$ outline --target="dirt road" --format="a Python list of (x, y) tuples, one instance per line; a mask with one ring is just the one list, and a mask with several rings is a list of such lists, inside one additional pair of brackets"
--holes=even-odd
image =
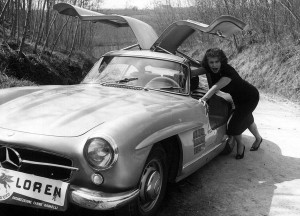
[(254, 113), (255, 120), (261, 134), (264, 139), (260, 149), (256, 152), (250, 152), (249, 150), (254, 139), (249, 132), (244, 133), (244, 138), (246, 147), (245, 158), (242, 160), (234, 160), (235, 152), (228, 156), (219, 156), (182, 182), (170, 188), (165, 204), (159, 216), (246, 216), (257, 216), (261, 215), (280, 216), (300, 216), (300, 106), (278, 99), (273, 99), (262, 94), (260, 102)]
[[(254, 116), (260, 132), (264, 139), (260, 149), (256, 152), (250, 152), (249, 150), (254, 139), (247, 131), (244, 135), (246, 149), (244, 160), (234, 160), (235, 153), (225, 156), (219, 156), (189, 177), (176, 185), (169, 186), (167, 196), (163, 206), (158, 216), (258, 216), (262, 215), (279, 216), (300, 216), (300, 106), (277, 99), (273, 99), (262, 94), (260, 102), (254, 113)], [(27, 213), (33, 215), (41, 215), (40, 211), (33, 210), (25, 208), (8, 206), (1, 206), (1, 216), (7, 216), (18, 215)], [(86, 212), (83, 214), (75, 209), (63, 213), (55, 212), (45, 212), (49, 215), (89, 215)], [(109, 213), (103, 214), (108, 216), (113, 214)]]

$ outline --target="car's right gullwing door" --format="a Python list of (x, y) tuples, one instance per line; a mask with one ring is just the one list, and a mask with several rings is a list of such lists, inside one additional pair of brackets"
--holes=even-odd
[(173, 23), (168, 27), (166, 29), (159, 37), (153, 45), (151, 49), (161, 48), (167, 51), (175, 54), (176, 50), (186, 39), (196, 31), (200, 31), (201, 32), (218, 36), (223, 38), (227, 38), (236, 33), (241, 31), (245, 29), (246, 25), (244, 22), (232, 16), (224, 15), (216, 19), (209, 25), (195, 21), (191, 20), (181, 20)]

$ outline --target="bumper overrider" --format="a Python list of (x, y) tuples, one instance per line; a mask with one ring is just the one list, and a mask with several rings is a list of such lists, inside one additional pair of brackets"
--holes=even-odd
[(91, 190), (71, 185), (70, 188), (70, 201), (75, 204), (84, 208), (86, 208), (96, 210), (111, 210), (125, 205), (129, 203), (136, 198), (139, 194), (139, 189), (137, 189), (120, 193), (106, 193), (98, 191)]

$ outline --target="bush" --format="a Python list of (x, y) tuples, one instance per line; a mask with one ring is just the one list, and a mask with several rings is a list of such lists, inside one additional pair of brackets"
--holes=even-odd
[[(28, 53), (21, 55), (16, 51), (17, 47), (13, 42), (9, 44), (1, 44), (0, 49), (0, 69), (4, 75), (20, 80), (27, 80), (30, 84), (34, 83), (40, 85), (57, 85), (76, 84), (80, 82), (86, 74), (88, 70), (93, 66), (93, 62), (82, 54), (80, 54), (80, 58), (74, 58), (70, 59), (66, 56), (62, 54), (56, 54), (51, 57), (49, 55), (45, 55), (41, 57), (35, 54)], [(28, 51), (32, 50), (27, 46)]]

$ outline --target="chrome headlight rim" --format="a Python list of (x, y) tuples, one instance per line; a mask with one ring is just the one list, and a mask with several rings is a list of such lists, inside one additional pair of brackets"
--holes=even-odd
[[(116, 162), (117, 162), (119, 155), (118, 147), (116, 143), (113, 138), (107, 135), (99, 135), (101, 136), (97, 136), (88, 138), (85, 144), (84, 149), (84, 155), (85, 159), (91, 168), (96, 171), (102, 171), (107, 170), (113, 167)], [(88, 158), (87, 151), (88, 153), (88, 148), (91, 142), (96, 139), (100, 139), (105, 140), (109, 144), (112, 149), (113, 153), (113, 159), (110, 164), (106, 167), (99, 167), (92, 164)]]

